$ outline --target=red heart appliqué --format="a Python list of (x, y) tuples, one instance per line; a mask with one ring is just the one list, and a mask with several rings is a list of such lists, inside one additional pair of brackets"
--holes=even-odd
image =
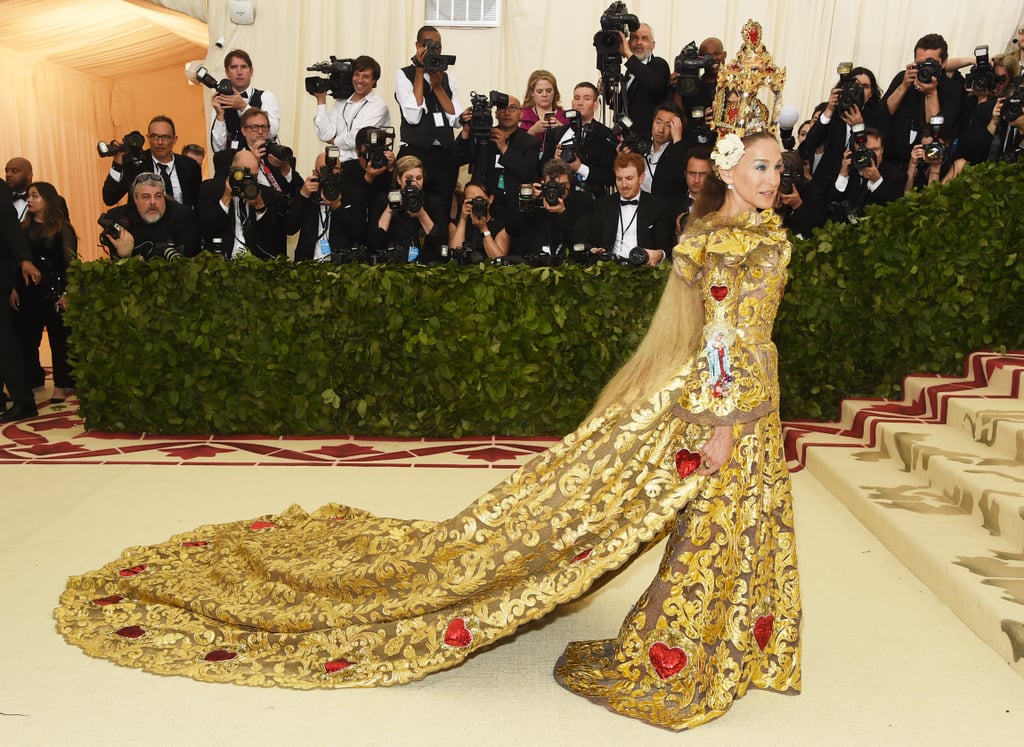
[(127, 626), (119, 629), (115, 631), (115, 634), (122, 637), (132, 639), (136, 639), (145, 634), (145, 630), (139, 626)]
[(472, 634), (467, 628), (463, 618), (455, 618), (448, 624), (443, 642), (447, 645), (455, 647), (464, 647), (469, 645), (472, 640)]
[(257, 531), (268, 529), (275, 527), (275, 525), (273, 522), (265, 521), (255, 521), (250, 524), (250, 529)]
[(343, 658), (338, 659), (325, 662), (324, 667), (326, 672), (330, 674), (343, 670), (352, 665), (353, 663)]
[(122, 577), (129, 578), (139, 574), (147, 570), (147, 566), (143, 564), (144, 565), (138, 565), (131, 567), (122, 569), (117, 573)]
[(182, 547), (191, 548), (205, 547), (208, 543), (205, 541), (200, 541), (186, 541), (182, 542)]
[(573, 558), (572, 562), (574, 563), (582, 561), (589, 557), (593, 551), (592, 548), (588, 548), (588, 549), (580, 553)]
[(721, 302), (729, 295), (729, 288), (726, 286), (715, 286), (711, 286), (710, 290), (710, 294), (716, 301)]
[(649, 657), (655, 670), (660, 678), (664, 680), (676, 674), (687, 665), (687, 655), (681, 648), (669, 646), (662, 642), (657, 642), (649, 648)]
[(117, 604), (122, 601), (123, 601), (124, 597), (119, 595), (113, 595), (107, 597), (95, 599), (94, 598), (93, 603), (98, 606), (105, 606)]
[(761, 651), (763, 651), (768, 643), (772, 635), (774, 626), (774, 615), (760, 616), (756, 621), (754, 627), (754, 636)]
[(208, 662), (221, 662), (228, 661), (236, 657), (237, 653), (222, 649), (218, 649), (210, 652), (203, 659)]
[(678, 474), (683, 479), (700, 467), (701, 461), (700, 454), (686, 449), (680, 449), (675, 456), (675, 462)]

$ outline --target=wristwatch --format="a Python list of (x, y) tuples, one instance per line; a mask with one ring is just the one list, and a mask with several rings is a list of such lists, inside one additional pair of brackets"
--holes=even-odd
[(491, 232), (488, 230), (486, 230), (482, 232), (482, 236), (485, 237), (489, 237), (491, 236)]

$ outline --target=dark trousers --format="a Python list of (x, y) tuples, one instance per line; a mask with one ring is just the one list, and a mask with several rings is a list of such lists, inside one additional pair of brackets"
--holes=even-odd
[(68, 329), (64, 322), (63, 314), (56, 310), (55, 301), (46, 297), (38, 285), (19, 290), (21, 300), (20, 309), (15, 316), (18, 333), (21, 341), (23, 358), (29, 380), (33, 384), (39, 383), (45, 376), (40, 360), (39, 353), (43, 330), (47, 331), (51, 352), (54, 386), (64, 388), (74, 388), (74, 382), (67, 356)]
[(17, 404), (34, 405), (34, 396), (27, 374), (20, 341), (15, 332), (13, 315), (8, 302), (10, 288), (5, 290), (0, 289), (2, 296), (0, 306), (0, 376), (6, 384), (10, 397)]

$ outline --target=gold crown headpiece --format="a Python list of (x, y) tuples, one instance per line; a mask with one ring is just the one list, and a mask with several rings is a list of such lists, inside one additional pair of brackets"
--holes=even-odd
[(740, 137), (759, 132), (766, 131), (777, 134), (777, 124), (781, 106), (781, 94), (786, 76), (786, 69), (776, 67), (773, 58), (764, 46), (761, 24), (749, 19), (742, 29), (743, 42), (737, 55), (719, 70), (717, 90), (713, 104), (713, 123), (720, 137), (733, 132)]

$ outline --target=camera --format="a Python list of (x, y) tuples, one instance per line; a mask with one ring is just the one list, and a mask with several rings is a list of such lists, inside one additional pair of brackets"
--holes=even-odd
[(928, 58), (922, 62), (915, 65), (917, 72), (917, 79), (920, 83), (929, 84), (942, 76), (942, 66), (940, 62), (932, 58)]
[(621, 81), (621, 69), (622, 61), (620, 32), (628, 34), (639, 29), (639, 20), (637, 16), (629, 13), (624, 2), (613, 2), (600, 17), (601, 30), (594, 35), (593, 42), (597, 55), (596, 66), (602, 77), (604, 95), (608, 97)]
[(541, 186), (541, 199), (549, 206), (553, 207), (558, 205), (559, 200), (565, 197), (566, 193), (566, 186), (554, 176), (550, 176)]
[(674, 71), (680, 75), (677, 81), (677, 89), (682, 97), (692, 97), (699, 92), (700, 79), (705, 73), (713, 70), (715, 62), (714, 58), (700, 55), (696, 43), (691, 40), (681, 51), (674, 61)]
[(704, 109), (700, 106), (691, 108), (689, 124), (690, 130), (690, 135), (697, 144), (702, 145), (709, 145), (712, 140), (712, 133), (706, 122)]
[(196, 69), (196, 80), (200, 83), (213, 90), (220, 95), (232, 95), (234, 91), (232, 84), (226, 77), (219, 81), (211, 75), (205, 66), (201, 66)]
[(793, 193), (795, 186), (797, 175), (789, 166), (786, 165), (780, 176), (780, 180), (778, 189), (779, 193), (788, 195)]
[(423, 58), (422, 65), (425, 72), (443, 72), (447, 70), (449, 66), (454, 65), (457, 58), (453, 55), (445, 55), (441, 53), (441, 45), (435, 40), (431, 39), (427, 39), (425, 43), (427, 51)]
[(104, 214), (99, 217), (97, 221), (103, 230), (102, 233), (105, 235), (118, 240), (121, 236), (122, 226), (116, 222), (116, 220), (107, 214)]
[(933, 140), (923, 146), (924, 154), (924, 160), (930, 163), (941, 162), (945, 159), (946, 153), (946, 147), (942, 140), (940, 139), (944, 122), (944, 117), (940, 115), (936, 115), (929, 118), (929, 134)]
[(393, 127), (370, 127), (366, 132), (365, 157), (369, 166), (374, 169), (386, 168), (388, 163), (386, 155), (386, 151), (393, 151), (394, 147), (395, 132)]
[(395, 211), (403, 209), (410, 213), (415, 213), (420, 211), (424, 205), (422, 190), (413, 182), (412, 178), (407, 178), (405, 184), (401, 189), (391, 190), (388, 194), (388, 200), (390, 208)]
[(267, 139), (264, 143), (266, 153), (282, 161), (291, 161), (293, 157), (293, 150), (289, 147), (278, 143), (276, 139)]
[(567, 142), (562, 144), (560, 152), (562, 160), (567, 163), (572, 163), (577, 159), (578, 155), (575, 142)]
[(1000, 116), (1001, 122), (1010, 123), (1024, 115), (1024, 87), (1018, 87), (1013, 93), (1003, 99)]
[(993, 91), (996, 86), (996, 76), (989, 58), (989, 49), (987, 45), (982, 45), (975, 48), (976, 63), (971, 68), (969, 73), (966, 77), (965, 82), (967, 89), (975, 94)]
[(469, 121), (472, 142), (477, 145), (483, 145), (490, 141), (491, 130), (495, 124), (491, 111), (491, 107), (504, 109), (509, 106), (509, 95), (493, 90), (486, 96), (475, 91), (471, 92), (471, 110)]
[(851, 155), (851, 164), (859, 171), (877, 164), (876, 153), (867, 147), (867, 134), (863, 123), (852, 124), (851, 131), (850, 145)]
[(354, 60), (350, 58), (339, 59), (331, 55), (328, 61), (318, 62), (306, 68), (307, 71), (322, 73), (322, 76), (310, 76), (305, 78), (305, 87), (308, 94), (313, 95), (319, 93), (329, 93), (336, 99), (342, 99), (350, 97), (354, 92), (354, 87), (352, 81)]
[(123, 136), (121, 142), (113, 141), (109, 143), (100, 140), (97, 144), (98, 154), (102, 157), (113, 157), (119, 154), (123, 153), (131, 164), (135, 167), (141, 167), (145, 161), (143, 150), (145, 143), (145, 137), (138, 131), (133, 131)]
[(336, 146), (326, 146), (325, 151), (325, 163), (317, 170), (319, 193), (324, 201), (334, 201), (341, 198), (343, 182), (342, 175), (336, 169), (340, 159), (340, 149)]
[(853, 66), (852, 62), (840, 62), (837, 67), (837, 72), (839, 76), (837, 104), (836, 109), (839, 114), (845, 113), (854, 108), (863, 108), (865, 102), (864, 91), (860, 84), (852, 73)]
[(632, 119), (623, 114), (614, 124), (612, 131), (615, 136), (621, 138), (621, 143), (623, 147), (628, 147), (630, 151), (638, 154), (642, 156), (646, 156), (651, 152), (653, 145), (651, 138), (647, 136), (643, 136), (634, 129)]
[(488, 213), (489, 205), (488, 199), (482, 196), (478, 196), (470, 199), (471, 213), (473, 217), (478, 219), (487, 217)]
[(646, 265), (648, 261), (648, 256), (646, 250), (640, 247), (633, 247), (629, 252), (626, 258), (625, 264), (628, 264), (629, 266), (638, 267)]
[(252, 174), (245, 167), (232, 167), (229, 173), (229, 180), (232, 196), (249, 200), (253, 200), (259, 197), (261, 191), (256, 176)]

